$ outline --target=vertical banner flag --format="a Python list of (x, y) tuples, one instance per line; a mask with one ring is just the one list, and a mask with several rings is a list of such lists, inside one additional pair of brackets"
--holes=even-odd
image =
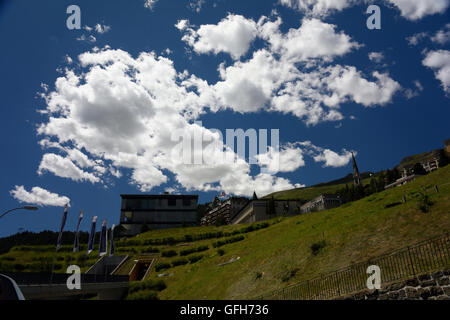
[(92, 220), (91, 228), (89, 237), (88, 248), (87, 254), (89, 254), (93, 251), (93, 247), (95, 238), (96, 226), (97, 216), (94, 216)]
[(114, 255), (114, 232), (115, 224), (113, 224), (111, 229), (110, 238), (110, 251), (109, 255), (112, 256)]
[(104, 256), (107, 252), (107, 224), (106, 220), (103, 220), (102, 225), (100, 239), (99, 250), (99, 254), (100, 256)]
[(61, 245), (63, 229), (64, 229), (66, 223), (68, 211), (68, 204), (67, 203), (64, 207), (64, 210), (62, 218), (61, 227), (60, 225), (60, 230), (57, 241), (56, 251), (58, 251), (60, 249)]
[(73, 253), (74, 251), (74, 253), (79, 251), (79, 228), (84, 214), (82, 209), (82, 211), (80, 211), (79, 217), (76, 229), (74, 244)]

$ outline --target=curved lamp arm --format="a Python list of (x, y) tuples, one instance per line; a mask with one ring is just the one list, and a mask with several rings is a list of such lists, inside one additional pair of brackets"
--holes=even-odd
[(34, 210), (32, 211), (38, 210), (38, 207), (34, 206), (23, 206), (25, 207), (20, 207), (12, 209), (9, 210), (5, 212), (1, 215), (0, 214), (0, 219), (6, 215), (7, 214), (13, 211), (22, 209), (27, 210)]

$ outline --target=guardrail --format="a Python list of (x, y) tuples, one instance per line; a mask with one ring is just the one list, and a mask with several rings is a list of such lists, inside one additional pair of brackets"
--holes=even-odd
[(368, 267), (372, 265), (377, 265), (381, 270), (381, 283), (388, 283), (400, 280), (441, 269), (450, 267), (450, 233), (445, 235), (429, 239), (408, 247), (397, 250), (369, 260), (365, 262), (356, 264), (310, 280), (288, 286), (288, 287), (265, 294), (256, 298), (263, 300), (321, 300), (332, 299), (366, 289), (367, 289), (367, 280), (369, 276), (366, 272)]

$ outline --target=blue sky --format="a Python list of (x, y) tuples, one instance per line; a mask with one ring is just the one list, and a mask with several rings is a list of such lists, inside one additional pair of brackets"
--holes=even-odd
[[(376, 171), (393, 167), (405, 156), (442, 147), (444, 140), (449, 138), (450, 51), (449, 0), (429, 1), (404, 0), (396, 4), (389, 0), (371, 2), (381, 7), (381, 30), (369, 30), (366, 26), (368, 4), (358, 1), (335, 1), (335, 7), (327, 7), (322, 0), (243, 1), (225, 0), (144, 1), (17, 1), (0, 1), (1, 137), (3, 174), (0, 183), (2, 211), (24, 204), (35, 203), (41, 207), (36, 213), (19, 212), (0, 220), (0, 237), (12, 234), (20, 228), (33, 231), (58, 229), (64, 201), (71, 199), (67, 229), (74, 229), (79, 209), (85, 211), (84, 231), (92, 215), (108, 220), (108, 226), (119, 221), (121, 193), (161, 193), (165, 191), (200, 194), (200, 202), (207, 202), (220, 193), (250, 195), (255, 188), (260, 195), (277, 190), (329, 181), (351, 173), (350, 151), (355, 151), (360, 171)], [(192, 167), (181, 164), (174, 159), (169, 136), (175, 131), (210, 134), (213, 128), (220, 129), (280, 129), (280, 173), (260, 174), (260, 168), (272, 166), (273, 154), (261, 154), (259, 166), (241, 162)], [(81, 30), (68, 30), (66, 8), (73, 3), (81, 8)], [(203, 127), (195, 126), (194, 121), (202, 121)]]

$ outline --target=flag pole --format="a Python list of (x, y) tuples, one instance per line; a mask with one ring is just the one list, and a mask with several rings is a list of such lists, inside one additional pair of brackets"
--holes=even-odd
[(68, 212), (68, 208), (69, 204), (67, 203), (64, 207), (60, 229), (58, 236), (57, 242), (56, 249), (54, 253), (52, 263), (52, 267), (50, 279), (50, 285), (52, 285), (53, 279), (54, 270), (55, 264), (56, 255), (61, 246), (62, 240), (62, 236), (64, 228), (66, 223)]

